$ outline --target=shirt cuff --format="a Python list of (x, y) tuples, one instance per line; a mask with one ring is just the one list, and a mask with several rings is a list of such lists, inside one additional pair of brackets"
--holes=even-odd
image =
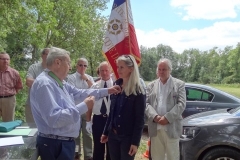
[(76, 106), (77, 111), (78, 110), (80, 115), (81, 115), (87, 112), (88, 110), (88, 108), (85, 102), (82, 102), (77, 105)]

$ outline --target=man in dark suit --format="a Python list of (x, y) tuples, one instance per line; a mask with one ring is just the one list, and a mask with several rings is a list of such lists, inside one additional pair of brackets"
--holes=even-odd
[[(105, 154), (106, 152), (106, 160), (110, 160), (110, 157), (108, 149), (108, 143), (101, 143), (100, 140), (102, 134), (108, 117), (110, 108), (110, 100), (109, 96), (101, 99), (95, 102), (93, 109), (93, 113), (92, 122), (91, 121), (91, 116), (87, 118), (87, 131), (92, 132), (93, 136), (94, 147), (93, 154), (93, 160), (104, 160)], [(105, 61), (101, 63), (100, 64), (98, 68), (99, 70), (99, 75), (101, 79), (94, 84), (93, 84), (91, 88), (97, 89), (102, 88), (107, 88), (113, 86), (113, 82), (110, 76), (111, 72), (111, 68), (108, 62), (106, 61)], [(106, 147), (106, 151), (105, 153), (105, 149)]]

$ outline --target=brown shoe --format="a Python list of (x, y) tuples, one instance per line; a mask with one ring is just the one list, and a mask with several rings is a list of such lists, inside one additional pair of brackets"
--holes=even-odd
[(81, 155), (77, 153), (75, 153), (75, 155), (74, 160), (80, 160)]

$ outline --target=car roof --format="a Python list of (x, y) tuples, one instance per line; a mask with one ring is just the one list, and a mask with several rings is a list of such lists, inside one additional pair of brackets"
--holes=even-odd
[(190, 83), (186, 83), (185, 86), (185, 87), (196, 88), (210, 92), (213, 94), (214, 94), (215, 97), (218, 101), (221, 100), (219, 101), (223, 100), (223, 102), (225, 98), (226, 98), (230, 99), (237, 103), (240, 103), (240, 99), (230, 94), (220, 90), (213, 87), (201, 84)]

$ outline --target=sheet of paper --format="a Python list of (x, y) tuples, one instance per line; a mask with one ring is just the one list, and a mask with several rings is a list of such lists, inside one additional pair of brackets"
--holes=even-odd
[(19, 126), (14, 129), (27, 129), (31, 127), (28, 126)]
[(30, 133), (32, 129), (26, 128), (28, 129), (13, 129), (12, 131), (6, 132), (0, 132), (0, 136), (28, 136), (29, 132)]
[(0, 147), (3, 146), (13, 145), (24, 144), (24, 142), (22, 136), (16, 136), (14, 137), (0, 138)]

